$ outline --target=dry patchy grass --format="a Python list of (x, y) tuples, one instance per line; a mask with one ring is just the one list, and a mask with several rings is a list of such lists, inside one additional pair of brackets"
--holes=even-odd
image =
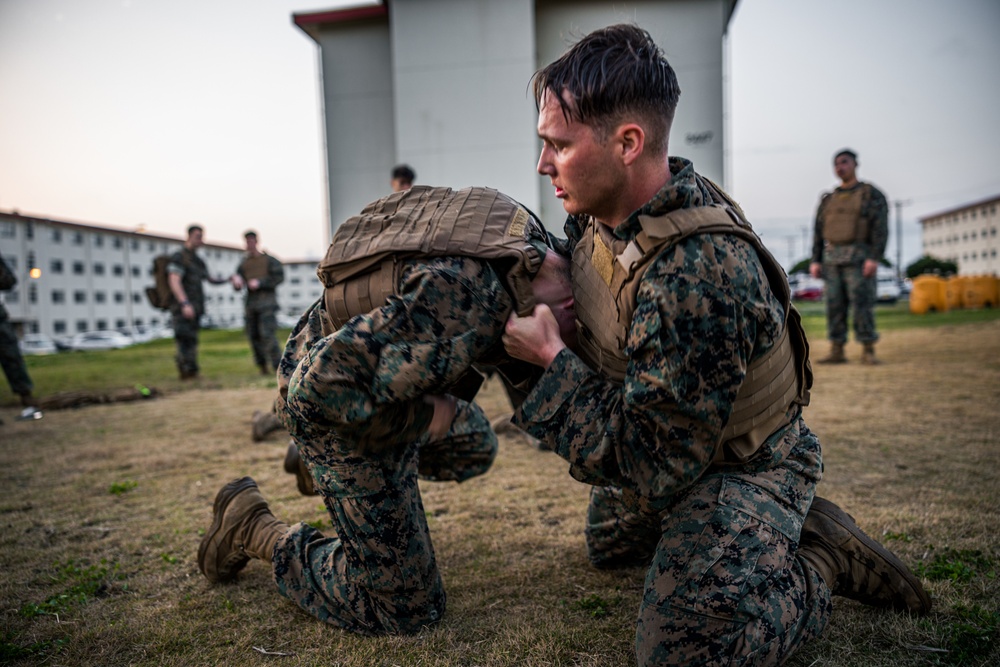
[[(0, 410), (0, 522), (2, 662), (18, 665), (428, 665), (592, 665), (633, 665), (633, 628), (644, 575), (641, 568), (602, 573), (587, 565), (582, 532), (588, 489), (567, 476), (565, 462), (512, 436), (502, 436), (500, 454), (490, 473), (462, 484), (423, 484), (424, 502), (449, 598), (445, 620), (415, 637), (361, 638), (318, 623), (276, 594), (266, 565), (253, 561), (234, 585), (210, 586), (199, 573), (194, 556), (218, 487), (237, 475), (252, 474), (280, 518), (329, 526), (319, 499), (298, 496), (292, 477), (281, 471), (284, 437), (253, 445), (248, 434), (250, 412), (270, 403), (272, 389), (198, 389), (143, 403), (108, 405), (50, 413), (38, 422), (14, 422), (15, 409)], [(807, 421), (824, 443), (826, 470), (820, 491), (852, 512), (862, 527), (925, 573), (937, 607), (928, 619), (875, 611), (839, 598), (828, 632), (792, 658), (791, 665), (858, 665), (997, 664), (998, 585), (995, 574), (1000, 545), (998, 465), (1000, 461), (1000, 322), (887, 332), (879, 349), (883, 366), (819, 366)], [(498, 415), (508, 407), (498, 384), (489, 383), (481, 399), (488, 414)], [(958, 650), (971, 651), (963, 663)]]

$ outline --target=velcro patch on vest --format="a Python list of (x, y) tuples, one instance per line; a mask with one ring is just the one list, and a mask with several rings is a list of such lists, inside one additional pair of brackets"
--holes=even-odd
[(513, 237), (524, 238), (526, 237), (526, 232), (529, 215), (525, 209), (519, 207), (516, 212), (508, 228), (508, 235)]
[(598, 234), (594, 234), (594, 246), (591, 260), (598, 273), (606, 285), (610, 286), (613, 274), (613, 266), (614, 256)]

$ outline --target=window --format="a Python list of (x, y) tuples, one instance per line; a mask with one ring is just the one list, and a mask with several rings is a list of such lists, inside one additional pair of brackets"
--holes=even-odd
[(30, 240), (34, 238), (34, 227), (33, 222), (29, 220), (30, 221), (26, 221), (25, 232), (26, 238)]
[(124, 302), (124, 294), (121, 292), (115, 292), (114, 295), (114, 302), (119, 304)]
[(117, 236), (115, 236), (112, 243), (114, 248), (118, 249), (122, 248), (122, 241), (121, 237)]
[[(27, 269), (36, 268), (36, 259), (34, 251), (29, 251), (27, 258)], [(16, 260), (11, 266), (12, 271), (17, 268)]]
[(72, 239), (73, 245), (83, 245), (84, 237), (82, 232), (77, 231), (73, 233)]
[(130, 246), (131, 250), (138, 250), (139, 248), (139, 242), (135, 239), (134, 238), (130, 240)]
[(132, 295), (132, 299), (133, 303), (141, 303), (142, 299), (140, 293), (133, 293)]
[(94, 275), (103, 276), (105, 272), (105, 268), (104, 264), (99, 262), (95, 262), (93, 266), (93, 271)]
[(93, 237), (93, 243), (95, 247), (103, 247), (104, 239), (103, 235), (99, 234), (95, 234)]
[(38, 294), (37, 284), (33, 283), (29, 285), (29, 303), (33, 304), (37, 304)]
[(61, 243), (62, 238), (62, 234), (60, 229), (56, 228), (52, 228), (50, 231), (50, 240), (54, 243)]
[(102, 331), (107, 329), (107, 321), (105, 320), (97, 320), (96, 325), (96, 329), (100, 331)]
[(106, 293), (102, 291), (98, 291), (94, 293), (94, 297), (95, 303), (102, 304), (106, 302)]
[(53, 259), (50, 263), (50, 269), (53, 274), (62, 274), (64, 268), (62, 260), (57, 259)]
[(65, 303), (65, 292), (62, 290), (52, 290), (51, 295), (51, 302), (54, 304), (61, 304)]
[(67, 328), (65, 320), (53, 320), (53, 329), (54, 333), (59, 334), (64, 334)]
[(123, 319), (117, 319), (115, 325), (116, 328), (119, 329), (126, 327), (126, 321)]
[(84, 263), (81, 261), (73, 261), (73, 273), (77, 275), (83, 275), (85, 271)]
[(140, 267), (136, 266), (132, 266), (131, 268), (131, 272), (133, 277), (140, 277), (141, 275), (141, 271)]
[(86, 303), (86, 292), (82, 290), (78, 290), (74, 292), (74, 303), (81, 304)]
[(15, 238), (16, 229), (13, 221), (0, 221), (0, 238)]
[(122, 276), (124, 272), (123, 266), (119, 264), (114, 264), (112, 271), (114, 276)]
[(76, 320), (76, 330), (79, 334), (87, 331), (87, 320)]
[(148, 252), (153, 253), (155, 252), (156, 246), (155, 242), (151, 241), (149, 241), (147, 245), (147, 248)]
[(301, 283), (301, 279), (298, 277), (294, 277), (290, 280), (290, 284), (295, 285), (297, 285)]

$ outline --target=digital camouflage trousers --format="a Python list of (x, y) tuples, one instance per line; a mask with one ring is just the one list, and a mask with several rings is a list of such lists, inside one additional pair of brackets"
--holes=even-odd
[(847, 264), (828, 264), (823, 264), (823, 274), (825, 282), (825, 292), (828, 340), (837, 343), (846, 343), (848, 336), (848, 311), (851, 310), (855, 339), (858, 343), (875, 343), (879, 337), (876, 330), (875, 313), (875, 306), (877, 298), (876, 278), (865, 278), (862, 273), (862, 265), (857, 263)]
[(413, 633), (440, 620), (445, 610), (445, 591), (436, 562), (417, 479), (462, 481), (487, 472), (497, 452), (497, 440), (483, 411), (474, 404), (458, 401), (458, 410), (452, 428), (444, 438), (429, 444), (426, 438), (378, 455), (359, 455), (350, 444), (332, 437), (318, 442), (297, 443), (328, 512), (333, 529), (327, 535), (304, 523), (295, 524), (275, 547), (272, 574), (281, 594), (321, 621), (361, 634)]
[(587, 542), (591, 561), (599, 567), (645, 563), (648, 567), (636, 631), (636, 653), (638, 665), (778, 665), (825, 628), (832, 610), (831, 593), (825, 582), (797, 553), (802, 521), (812, 502), (821, 467), (819, 442), (801, 420), (795, 433), (799, 441), (781, 467), (762, 473), (723, 471), (707, 474), (665, 511), (655, 517), (621, 503), (621, 492), (613, 487), (595, 488), (587, 515)]

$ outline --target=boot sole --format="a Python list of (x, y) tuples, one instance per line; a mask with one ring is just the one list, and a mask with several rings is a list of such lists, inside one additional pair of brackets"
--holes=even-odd
[(308, 496), (313, 496), (317, 495), (313, 484), (309, 484), (302, 479), (300, 469), (300, 457), (296, 444), (292, 441), (287, 450), (283, 465), (284, 469), (287, 473), (295, 475), (297, 488), (301, 495)]
[(883, 560), (914, 590), (921, 602), (920, 608), (914, 610), (904, 606), (901, 610), (908, 610), (922, 615), (927, 613), (931, 610), (932, 602), (920, 582), (911, 572), (907, 566), (890, 551), (874, 540), (860, 529), (852, 517), (835, 504), (817, 495), (808, 511), (823, 515), (846, 530), (866, 547), (875, 553)]
[(206, 563), (205, 556), (221, 529), (223, 515), (229, 504), (239, 493), (248, 489), (257, 488), (256, 482), (249, 476), (233, 480), (226, 484), (217, 494), (213, 506), (213, 521), (206, 533), (199, 546), (198, 555), (199, 568), (209, 581), (216, 583), (234, 578), (236, 574), (245, 564), (244, 563), (233, 568), (231, 572), (232, 577), (222, 577), (210, 575), (206, 570)]

